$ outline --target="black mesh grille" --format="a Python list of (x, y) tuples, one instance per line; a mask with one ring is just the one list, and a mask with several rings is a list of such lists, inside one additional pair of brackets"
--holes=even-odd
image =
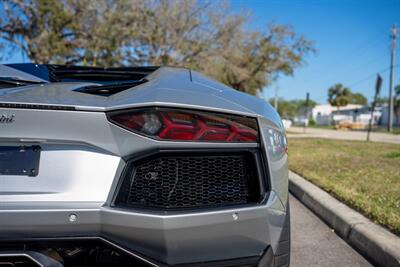
[(170, 209), (200, 207), (219, 206), (257, 202), (259, 194), (257, 188), (258, 180), (255, 172), (254, 157), (245, 153), (233, 153), (235, 154), (183, 155), (159, 155), (136, 163), (132, 163), (121, 187), (115, 205), (123, 205)]

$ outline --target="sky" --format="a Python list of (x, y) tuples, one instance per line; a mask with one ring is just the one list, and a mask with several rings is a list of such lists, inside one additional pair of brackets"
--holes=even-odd
[[(291, 25), (297, 33), (303, 35), (314, 42), (316, 53), (306, 57), (304, 65), (296, 69), (293, 76), (282, 76), (273, 84), (264, 88), (262, 96), (267, 99), (274, 97), (276, 89), (279, 97), (286, 99), (304, 99), (308, 91), (310, 94), (310, 98), (319, 103), (327, 103), (327, 91), (329, 87), (339, 82), (350, 88), (354, 92), (359, 92), (367, 96), (370, 101), (373, 97), (376, 76), (379, 72), (383, 78), (382, 96), (387, 96), (389, 91), (390, 39), (390, 28), (395, 24), (400, 28), (400, 0), (231, 0), (231, 7), (233, 12), (249, 12), (253, 15), (248, 25), (248, 29), (265, 30), (268, 22)], [(0, 63), (9, 63), (28, 62), (30, 61), (19, 52), (14, 52), (6, 60), (0, 61)], [(395, 84), (400, 84), (400, 35), (398, 40), (395, 74)]]
[[(304, 99), (309, 91), (310, 98), (320, 103), (327, 103), (327, 91), (330, 86), (340, 82), (355, 92), (360, 92), (372, 100), (374, 93), (375, 82), (377, 73), (381, 73), (383, 79), (382, 96), (387, 96), (389, 91), (390, 41), (390, 29), (394, 23), (400, 28), (400, 0), (232, 0), (232, 7), (235, 11), (248, 10), (253, 14), (249, 27), (258, 30), (263, 30), (268, 22), (273, 21), (277, 23), (292, 25), (297, 33), (303, 35), (314, 42), (316, 53), (305, 58), (306, 64), (295, 70), (294, 75), (290, 77), (281, 76), (276, 83), (264, 89), (263, 94), (265, 98), (274, 97), (276, 88), (278, 91), (278, 96), (287, 99)], [(400, 35), (397, 48), (397, 64), (399, 64), (395, 69), (395, 84), (400, 84)]]

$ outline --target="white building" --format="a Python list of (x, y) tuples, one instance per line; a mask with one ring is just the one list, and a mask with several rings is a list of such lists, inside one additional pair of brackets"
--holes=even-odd
[[(361, 105), (351, 104), (341, 107), (338, 111), (337, 107), (333, 106), (329, 104), (324, 104), (320, 105), (317, 105), (306, 113), (305, 110), (299, 112), (299, 114), (294, 121), (300, 124), (308, 123), (307, 117), (311, 118), (315, 121), (317, 125), (329, 125), (344, 121), (353, 122), (358, 122), (362, 124), (368, 124), (371, 117), (370, 107)], [(380, 108), (376, 108), (373, 115), (373, 124), (377, 124), (379, 120), (382, 115)], [(308, 114), (308, 116), (305, 115)]]

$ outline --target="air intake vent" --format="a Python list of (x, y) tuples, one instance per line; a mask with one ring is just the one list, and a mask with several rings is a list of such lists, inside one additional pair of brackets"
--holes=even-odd
[(215, 153), (203, 154), (196, 153), (190, 154), (161, 154), (135, 162), (131, 163), (119, 191), (115, 204), (119, 206), (129, 206), (149, 208), (168, 209), (209, 207), (217, 207), (258, 202), (260, 196), (254, 156), (250, 153), (243, 153), (231, 153), (219, 154)]

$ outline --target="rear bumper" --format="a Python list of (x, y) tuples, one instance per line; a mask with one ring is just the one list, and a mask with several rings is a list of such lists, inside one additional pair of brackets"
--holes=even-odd
[(285, 212), (276, 207), (282, 206), (279, 199), (272, 191), (266, 202), (260, 205), (187, 213), (144, 213), (140, 211), (125, 210), (102, 206), (98, 203), (44, 203), (34, 207), (28, 203), (3, 203), (0, 209), (0, 243), (9, 240), (21, 240), (29, 238), (59, 238), (100, 237), (129, 251), (138, 253), (163, 264), (172, 265), (200, 262), (210, 262), (253, 257), (259, 258), (267, 248), (276, 249), (285, 219)]
[[(84, 237), (102, 238), (129, 251), (134, 252), (161, 263), (169, 265), (179, 265), (191, 263), (228, 261), (237, 259), (260, 258), (268, 246), (276, 252), (285, 219), (286, 205), (281, 200), (287, 199), (287, 154), (279, 154), (271, 142), (270, 122), (259, 119), (262, 127), (260, 144), (235, 144), (188, 142), (160, 142), (134, 134), (106, 122), (105, 114), (94, 112), (48, 112), (41, 110), (27, 112), (15, 109), (13, 111), (19, 119), (13, 125), (2, 130), (0, 141), (12, 145), (24, 144), (28, 145), (39, 144), (42, 149), (38, 176), (33, 179), (8, 175), (2, 176), (0, 182), (0, 249), (4, 251), (1, 244), (9, 240), (16, 240), (54, 238), (58, 239)], [(165, 213), (160, 211), (127, 210), (110, 207), (119, 180), (125, 165), (124, 159), (133, 155), (142, 155), (150, 151), (161, 150), (231, 150), (256, 148), (265, 156), (270, 182), (267, 190), (271, 190), (263, 203), (246, 206), (188, 212)], [(34, 123), (38, 117), (41, 123)]]

